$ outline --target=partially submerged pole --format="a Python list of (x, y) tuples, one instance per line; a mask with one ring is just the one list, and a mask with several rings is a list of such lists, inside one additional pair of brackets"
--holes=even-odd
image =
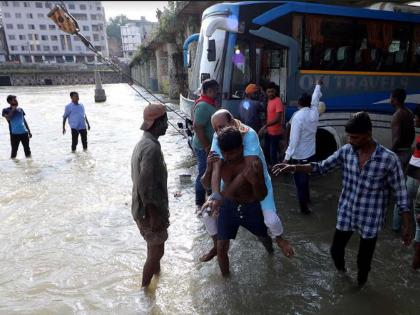
[(101, 79), (99, 71), (97, 69), (95, 65), (95, 73), (94, 71), (95, 77), (95, 86), (96, 84), (95, 90), (95, 94), (94, 96), (95, 102), (102, 102), (106, 101), (106, 95), (104, 90), (102, 87)]

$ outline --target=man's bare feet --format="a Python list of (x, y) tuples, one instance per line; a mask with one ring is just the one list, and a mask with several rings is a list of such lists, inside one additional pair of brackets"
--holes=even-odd
[(214, 246), (209, 252), (201, 257), (199, 258), (200, 262), (207, 262), (211, 260), (215, 257), (217, 256), (217, 250)]

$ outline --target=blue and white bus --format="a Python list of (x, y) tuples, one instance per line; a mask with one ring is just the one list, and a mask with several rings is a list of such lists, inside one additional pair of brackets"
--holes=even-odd
[[(318, 159), (326, 156), (347, 142), (343, 127), (352, 112), (363, 110), (370, 112), (374, 127), (374, 137), (386, 146), (390, 146), (390, 119), (394, 111), (389, 102), (390, 91), (398, 87), (405, 88), (408, 94), (407, 103), (412, 109), (420, 100), (420, 8), (403, 5), (375, 5), (369, 8), (360, 8), (299, 2), (275, 1), (248, 1), (244, 2), (215, 4), (203, 12), (200, 34), (191, 35), (184, 43), (184, 57), (188, 64), (189, 55), (196, 55), (190, 66), (192, 74), (189, 81), (189, 94), (180, 98), (181, 109), (190, 115), (191, 106), (198, 93), (201, 82), (208, 78), (216, 79), (221, 85), (221, 105), (237, 116), (238, 105), (243, 95), (246, 84), (252, 82), (261, 85), (271, 80), (279, 85), (280, 96), (286, 105), (286, 120), (295, 112), (299, 95), (304, 92), (311, 92), (317, 79), (322, 76), (324, 83), (322, 100), (326, 105), (326, 111), (321, 114), (317, 139), (317, 149)], [(188, 45), (197, 40), (196, 50), (192, 51)]]

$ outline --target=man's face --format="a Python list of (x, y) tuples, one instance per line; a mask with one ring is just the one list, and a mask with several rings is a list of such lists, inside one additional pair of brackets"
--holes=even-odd
[(359, 134), (354, 134), (348, 133), (348, 143), (352, 145), (354, 151), (358, 151), (358, 150), (369, 142), (371, 138), (371, 132), (367, 132), (369, 133)]
[(235, 149), (228, 151), (222, 151), (223, 156), (225, 161), (229, 163), (233, 163), (243, 158), (243, 147), (241, 144), (241, 146)]
[(398, 102), (391, 94), (390, 97), (390, 104), (394, 107), (396, 107), (398, 103)]
[(213, 99), (216, 99), (218, 94), (218, 87), (214, 87), (207, 89), (207, 90), (205, 94), (207, 96)]
[(268, 99), (272, 100), (273, 99), (276, 97), (276, 90), (273, 88), (269, 89), (267, 89), (266, 92)]
[(18, 103), (17, 98), (13, 98), (10, 102), (10, 106), (14, 106), (17, 107), (18, 105)]
[(234, 122), (232, 118), (231, 122), (228, 122), (226, 115), (217, 115), (212, 121), (212, 126), (216, 133), (217, 134), (219, 134), (222, 129), (229, 126), (233, 126), (234, 124)]
[(156, 129), (158, 135), (161, 136), (165, 135), (168, 128), (168, 118), (166, 113), (163, 118), (157, 126), (157, 131)]
[(72, 102), (76, 104), (78, 103), (79, 99), (79, 95), (77, 94), (75, 94), (71, 96)]

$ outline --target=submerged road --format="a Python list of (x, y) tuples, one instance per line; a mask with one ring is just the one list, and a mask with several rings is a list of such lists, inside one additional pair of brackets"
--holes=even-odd
[[(9, 160), (10, 148), (7, 122), (2, 118), (0, 125), (0, 314), (344, 314), (419, 314), (420, 274), (411, 271), (412, 247), (403, 248), (398, 237), (390, 230), (389, 223), (379, 237), (368, 284), (361, 292), (355, 289), (358, 238), (354, 235), (348, 247), (347, 256), (349, 272), (345, 277), (337, 274), (328, 253), (335, 226), (336, 207), (341, 185), (339, 174), (311, 179), (313, 215), (303, 216), (299, 213), (292, 177), (286, 176), (274, 180), (278, 210), (285, 224), (286, 233), (296, 252), (296, 258), (287, 259), (277, 249), (273, 256), (267, 255), (263, 247), (246, 231), (241, 229), (230, 250), (232, 276), (226, 280), (221, 277), (216, 260), (202, 264), (197, 259), (212, 245), (201, 222), (194, 214), (194, 183), (180, 183), (178, 175), (188, 173), (195, 177), (194, 156), (180, 135), (170, 128), (161, 141), (169, 173), (168, 181), (170, 201), (171, 223), (160, 279), (152, 284), (152, 291), (141, 290), (141, 273), (147, 247), (131, 217), (131, 192), (130, 161), (132, 150), (141, 136), (140, 125), (145, 102), (126, 84), (104, 85), (107, 96), (107, 102), (95, 104), (93, 100), (94, 86), (0, 87), (0, 98), (6, 108), (6, 96), (11, 93), (16, 95), (33, 133), (31, 144), (33, 159), (26, 160), (20, 147), (17, 161)], [(83, 153), (80, 143), (76, 154), (70, 152), (71, 134), (61, 135), (62, 115), (71, 90), (78, 91), (92, 128), (88, 135), (89, 151)], [(177, 117), (168, 114), (176, 123)]]

